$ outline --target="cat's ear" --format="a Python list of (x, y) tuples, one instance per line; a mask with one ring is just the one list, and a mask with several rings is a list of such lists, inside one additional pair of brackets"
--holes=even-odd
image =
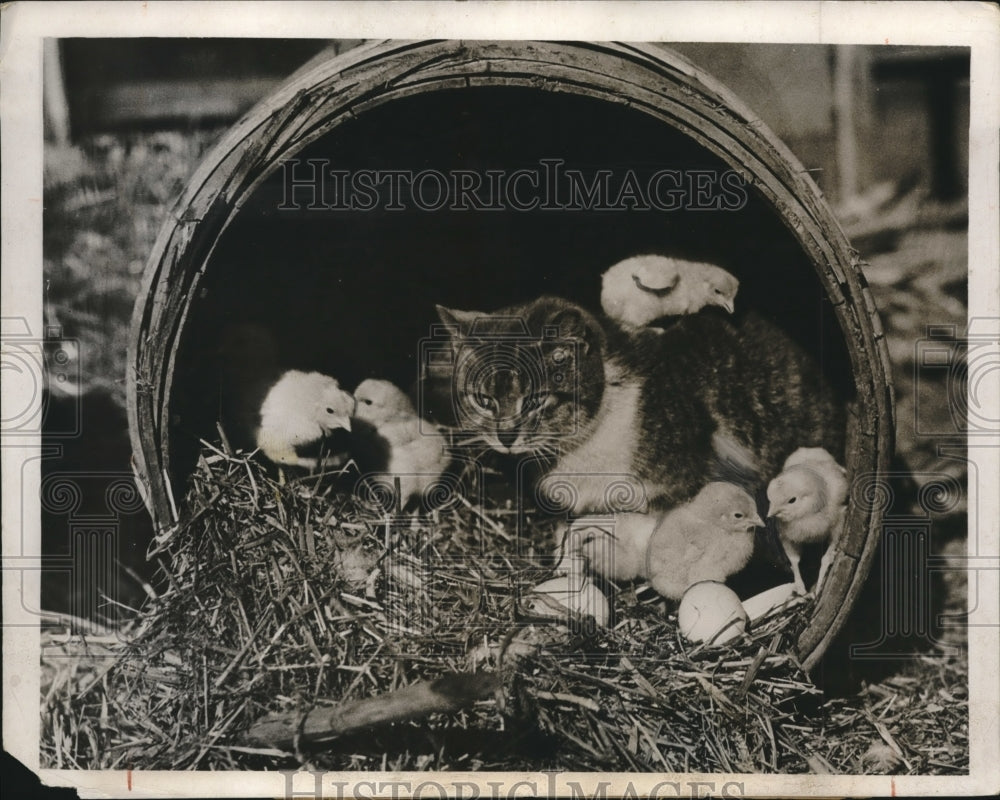
[(568, 305), (557, 309), (547, 316), (546, 324), (558, 327), (559, 336), (578, 339), (583, 345), (585, 355), (592, 349), (600, 349), (604, 340), (604, 334), (598, 322), (582, 308), (572, 305)]
[(436, 309), (441, 322), (452, 329), (455, 335), (462, 336), (467, 336), (476, 320), (484, 316), (482, 312), (450, 309), (440, 305), (436, 305)]

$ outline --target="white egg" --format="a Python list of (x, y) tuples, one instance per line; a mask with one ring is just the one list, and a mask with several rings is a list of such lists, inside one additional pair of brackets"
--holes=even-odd
[(562, 607), (581, 614), (593, 616), (599, 626), (607, 626), (610, 615), (610, 611), (607, 599), (594, 583), (587, 578), (577, 575), (555, 577), (536, 586), (528, 600), (527, 606), (532, 612), (543, 615), (557, 615)]
[(794, 583), (787, 583), (772, 588), (752, 597), (746, 599), (743, 603), (744, 608), (751, 622), (755, 622), (771, 612), (784, 606), (798, 597), (795, 591), (796, 587)]
[(721, 644), (731, 641), (744, 633), (748, 620), (747, 615), (737, 595), (723, 583), (714, 581), (703, 581), (695, 584), (687, 589), (681, 600), (678, 612), (678, 626), (681, 633), (685, 638), (693, 643), (708, 642), (712, 644)]

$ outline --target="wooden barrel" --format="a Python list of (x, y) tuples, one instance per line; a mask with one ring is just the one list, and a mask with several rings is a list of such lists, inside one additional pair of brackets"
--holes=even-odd
[[(596, 307), (600, 272), (617, 259), (643, 252), (685, 252), (724, 266), (741, 278), (739, 302), (775, 319), (804, 344), (821, 350), (824, 368), (852, 400), (846, 465), (854, 476), (884, 471), (893, 447), (893, 409), (886, 346), (858, 260), (810, 176), (758, 117), (722, 86), (681, 56), (658, 47), (612, 43), (387, 41), (368, 44), (302, 70), (232, 127), (197, 171), (154, 246), (133, 319), (128, 387), (131, 438), (136, 468), (157, 526), (170, 527), (200, 439), (214, 436), (210, 351), (223, 323), (272, 318), (284, 331), (285, 352), (340, 376), (364, 377), (364, 363), (400, 341), (413, 341), (427, 322), (414, 308), (433, 310), (433, 303), (490, 310), (544, 292), (566, 295)], [(695, 181), (680, 208), (508, 209), (474, 213), (456, 209), (335, 213), (336, 199), (308, 208), (310, 162), (323, 169), (392, 168), (412, 172), (430, 167), (530, 167), (536, 175), (553, 164), (569, 167), (610, 165), (648, 178), (650, 168), (667, 166)], [(798, 650), (807, 668), (815, 664), (842, 625), (868, 572), (880, 534), (880, 505), (853, 497), (841, 546)], [(708, 185), (724, 171), (738, 176), (747, 193), (746, 203), (723, 214)], [(387, 360), (389, 377), (412, 375), (413, 353), (396, 352)], [(717, 213), (698, 213), (697, 181), (702, 182)]]

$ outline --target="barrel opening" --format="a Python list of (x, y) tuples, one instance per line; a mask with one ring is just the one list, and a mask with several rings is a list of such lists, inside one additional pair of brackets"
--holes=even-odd
[[(174, 483), (182, 485), (196, 458), (200, 438), (214, 438), (219, 409), (219, 351), (234, 326), (260, 326), (271, 333), (282, 366), (325, 371), (351, 387), (366, 377), (384, 377), (410, 389), (418, 378), (422, 345), (438, 322), (434, 305), (490, 311), (543, 294), (562, 295), (598, 312), (601, 273), (619, 259), (642, 253), (659, 253), (719, 264), (741, 279), (736, 313), (758, 312), (773, 320), (821, 359), (829, 380), (848, 398), (853, 392), (853, 377), (845, 340), (826, 291), (809, 257), (775, 209), (742, 174), (689, 136), (642, 111), (589, 96), (504, 86), (432, 91), (384, 103), (336, 127), (287, 161), (276, 163), (215, 244), (183, 332), (173, 380), (170, 461)], [(350, 186), (364, 170), (375, 174), (365, 185), (381, 180), (376, 196)], [(391, 171), (405, 174), (394, 193)]]

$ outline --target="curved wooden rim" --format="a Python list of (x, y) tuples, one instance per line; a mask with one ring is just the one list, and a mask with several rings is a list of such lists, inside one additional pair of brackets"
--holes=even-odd
[[(387, 41), (364, 45), (300, 73), (246, 114), (206, 157), (160, 233), (149, 260), (132, 320), (127, 383), (130, 437), (137, 471), (157, 526), (170, 526), (172, 504), (165, 436), (176, 350), (196, 289), (219, 238), (247, 198), (277, 165), (345, 120), (359, 116), (368, 109), (412, 94), (487, 85), (521, 86), (543, 91), (576, 93), (632, 107), (679, 129), (744, 174), (776, 210), (810, 257), (833, 304), (848, 346), (857, 390), (857, 412), (850, 426), (848, 468), (855, 475), (884, 473), (893, 448), (893, 414), (888, 354), (879, 320), (859, 266), (859, 261), (808, 173), (762, 121), (721, 85), (678, 54), (653, 46), (612, 43)], [(854, 497), (838, 553), (811, 620), (798, 641), (799, 656), (811, 670), (844, 623), (870, 567), (881, 532), (881, 509), (875, 504), (858, 503)]]

